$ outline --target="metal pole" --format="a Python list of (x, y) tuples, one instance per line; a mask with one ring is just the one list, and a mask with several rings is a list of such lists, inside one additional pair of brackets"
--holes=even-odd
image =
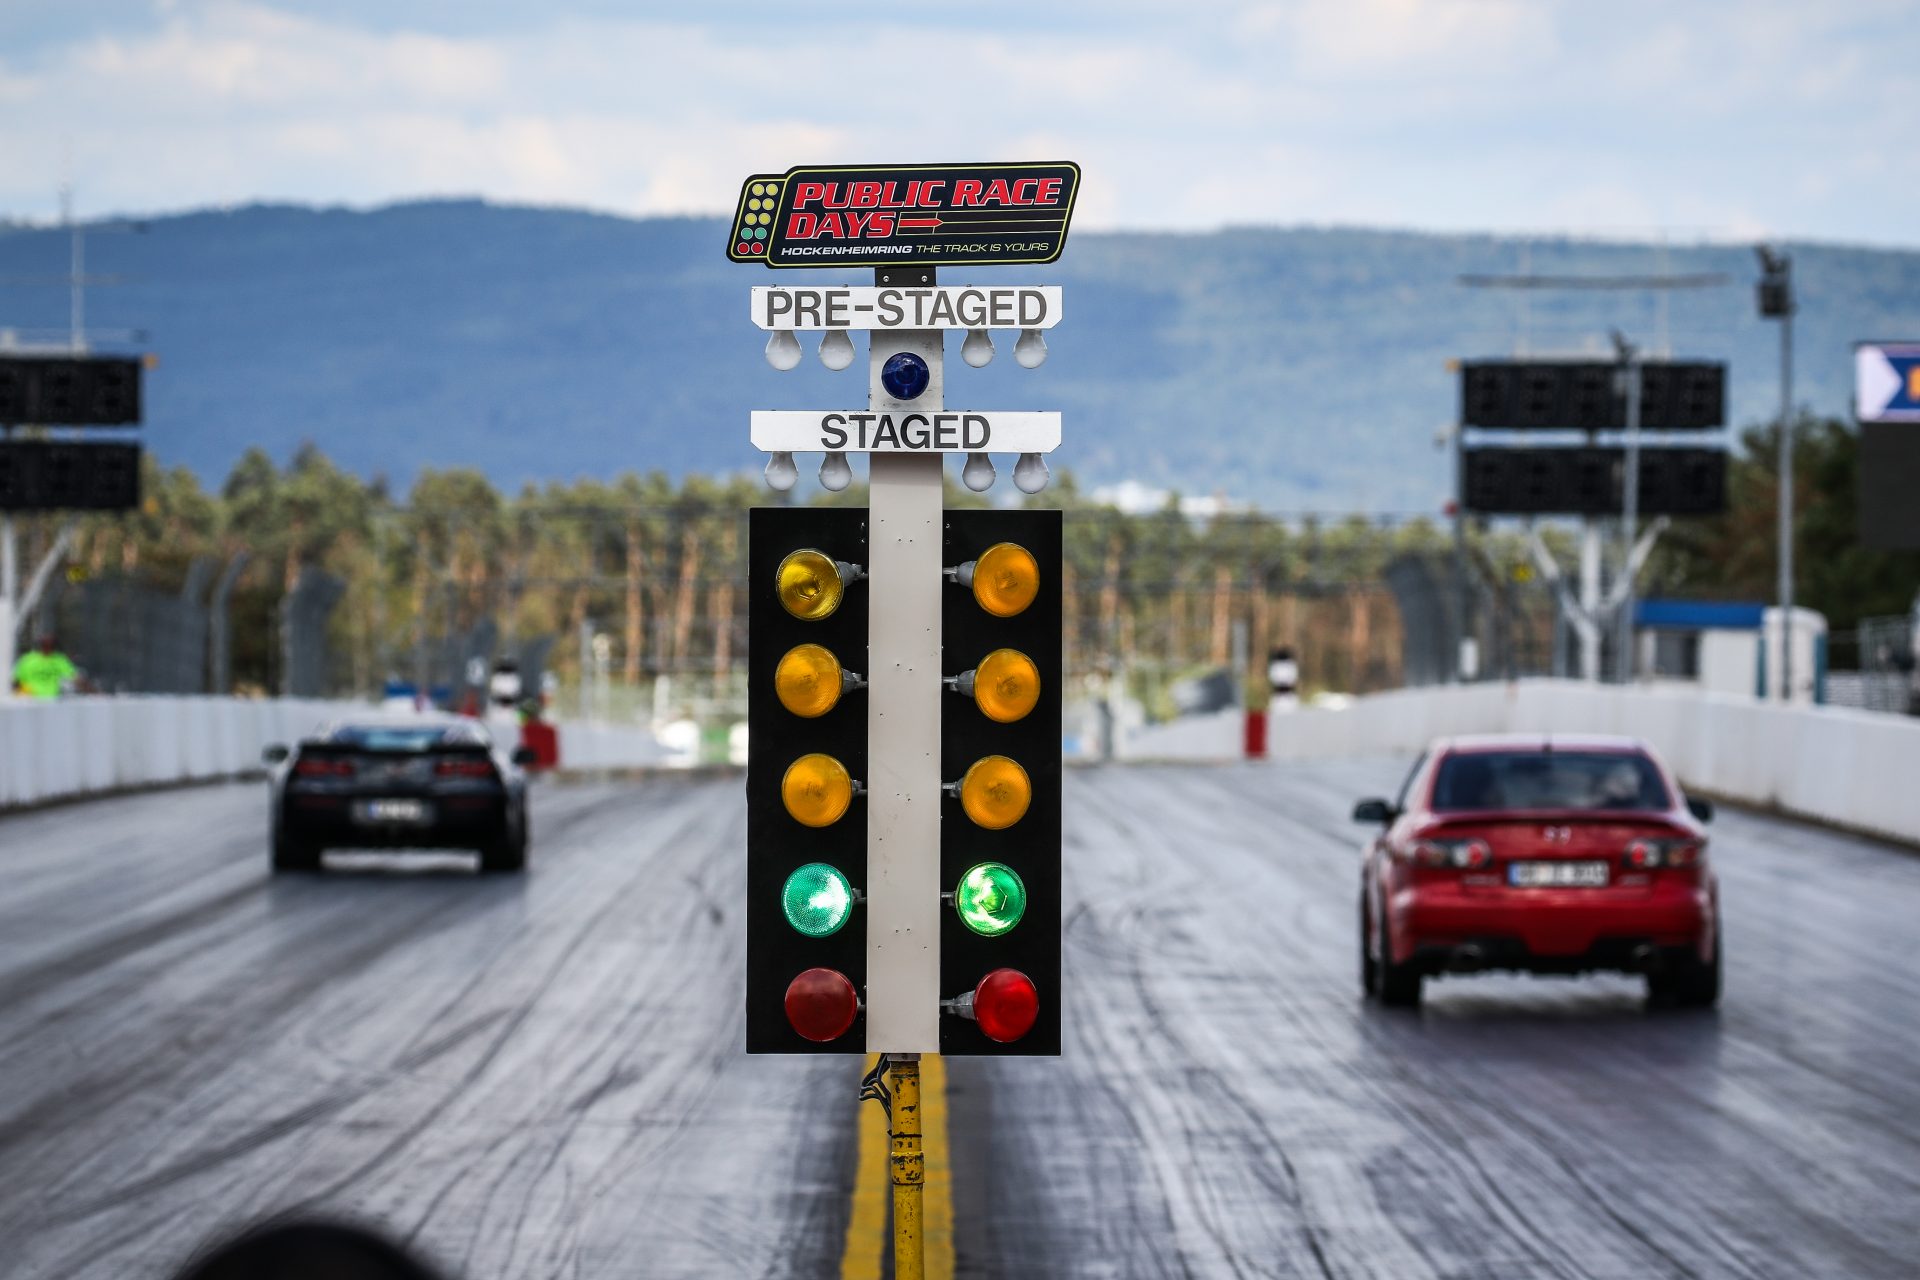
[(209, 608), (212, 679), (212, 693), (223, 695), (231, 692), (230, 618), (229, 613), (231, 592), (252, 556), (248, 550), (239, 550), (229, 561), (216, 583)]
[(0, 515), (0, 680), (5, 686), (0, 692), (10, 696), (13, 689), (13, 671), (17, 658), (15, 612), (18, 595), (17, 539), (14, 520), (11, 514)]
[(1622, 576), (1619, 610), (1616, 620), (1616, 669), (1620, 683), (1630, 683), (1634, 677), (1633, 618), (1635, 600), (1633, 555), (1639, 512), (1640, 437), (1642, 389), (1642, 371), (1638, 349), (1616, 334), (1615, 340), (1623, 361), (1623, 375), (1625, 379), (1626, 441), (1620, 562)]
[[(867, 918), (896, 922), (888, 931), (869, 929), (867, 941), (867, 1049), (894, 1054), (939, 1050), (940, 829), (942, 693), (943, 498), (941, 454), (873, 454), (869, 456), (870, 482), (868, 591), (888, 604), (869, 613)], [(935, 412), (943, 407), (943, 333), (936, 330), (874, 334), (870, 354), (870, 408), (876, 412)], [(883, 361), (895, 352), (914, 352), (927, 362), (931, 382), (914, 401), (895, 402), (879, 380)]]
[(591, 701), (590, 686), (592, 667), (592, 623), (584, 617), (579, 624), (579, 697), (578, 714), (582, 724), (591, 722)]
[(1598, 619), (1601, 600), (1601, 536), (1597, 524), (1591, 518), (1583, 520), (1580, 565), (1579, 613), (1572, 619), (1579, 641), (1580, 676), (1583, 681), (1596, 682), (1601, 678), (1600, 633)]
[(62, 214), (70, 235), (70, 349), (77, 354), (85, 350), (84, 327), (84, 263), (83, 234), (79, 223), (73, 214), (71, 184), (61, 187)]
[(890, 1133), (890, 1168), (892, 1185), (894, 1270), (896, 1280), (923, 1280), (925, 1273), (923, 1223), (924, 1160), (920, 1107), (920, 1054), (893, 1055), (890, 1060), (892, 1103), (892, 1127)]
[(1792, 615), (1794, 604), (1793, 524), (1794, 506), (1792, 439), (1792, 302), (1790, 293), (1787, 309), (1780, 319), (1781, 349), (1781, 398), (1778, 452), (1778, 559), (1779, 563), (1778, 594), (1781, 639), (1779, 662), (1782, 701), (1791, 701), (1793, 696), (1792, 671)]
[(1455, 463), (1454, 571), (1457, 598), (1453, 630), (1452, 677), (1449, 683), (1464, 683), (1467, 679), (1464, 659), (1467, 637), (1473, 633), (1470, 626), (1471, 594), (1468, 578), (1465, 498), (1464, 427), (1456, 425), (1453, 432)]

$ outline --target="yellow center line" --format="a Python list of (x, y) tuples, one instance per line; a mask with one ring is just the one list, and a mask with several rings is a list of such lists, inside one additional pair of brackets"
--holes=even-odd
[[(881, 1280), (891, 1226), (891, 1184), (889, 1166), (889, 1136), (885, 1111), (876, 1102), (859, 1104), (857, 1166), (840, 1274), (843, 1280)], [(943, 1060), (937, 1055), (927, 1054), (921, 1058), (921, 1112), (925, 1158), (923, 1224), (926, 1280), (952, 1280), (954, 1272), (952, 1182)], [(869, 1054), (862, 1071), (871, 1070), (877, 1057)]]

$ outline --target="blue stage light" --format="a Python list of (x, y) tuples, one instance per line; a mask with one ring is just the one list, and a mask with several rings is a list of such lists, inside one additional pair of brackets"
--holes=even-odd
[(930, 372), (927, 362), (917, 354), (903, 351), (890, 357), (883, 365), (880, 376), (881, 383), (888, 394), (897, 400), (912, 400), (924, 393), (930, 382)]

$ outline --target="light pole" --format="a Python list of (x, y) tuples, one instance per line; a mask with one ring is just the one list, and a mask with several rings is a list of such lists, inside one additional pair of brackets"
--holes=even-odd
[(1643, 378), (1639, 351), (1616, 330), (1613, 337), (1619, 363), (1617, 382), (1624, 401), (1626, 437), (1622, 483), (1621, 575), (1619, 612), (1615, 620), (1616, 672), (1620, 684), (1632, 683), (1635, 674), (1633, 654), (1635, 591), (1635, 549), (1639, 511), (1640, 441)]
[(1763, 273), (1756, 289), (1760, 316), (1780, 320), (1780, 365), (1781, 393), (1778, 448), (1778, 603), (1781, 641), (1779, 653), (1781, 699), (1792, 700), (1792, 612), (1794, 603), (1793, 545), (1792, 368), (1792, 317), (1796, 307), (1791, 280), (1791, 257), (1762, 244), (1756, 247)]

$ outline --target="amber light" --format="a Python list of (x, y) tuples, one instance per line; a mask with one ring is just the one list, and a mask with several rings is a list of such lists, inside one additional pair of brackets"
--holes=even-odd
[(848, 685), (848, 676), (833, 653), (821, 645), (808, 643), (793, 647), (779, 661), (774, 676), (775, 690), (781, 704), (794, 714), (804, 718), (817, 718), (834, 709)]
[(816, 549), (804, 549), (787, 554), (777, 569), (777, 593), (784, 608), (793, 616), (802, 620), (819, 621), (832, 615), (838, 608), (844, 595), (845, 579), (840, 564)]
[(789, 814), (804, 825), (816, 828), (831, 826), (847, 812), (853, 793), (852, 780), (845, 766), (834, 757), (823, 753), (810, 753), (800, 757), (790, 765), (783, 776), (781, 787), (782, 800)]
[(1001, 542), (989, 547), (978, 559), (961, 566), (956, 575), (959, 582), (970, 587), (977, 602), (987, 612), (998, 617), (1013, 617), (1027, 609), (1036, 598), (1039, 586), (1039, 569), (1036, 559), (1028, 549), (1013, 542)]
[(1009, 723), (1024, 719), (1037, 705), (1041, 690), (1039, 672), (1033, 660), (1017, 650), (1003, 647), (988, 654), (973, 671), (962, 676), (958, 682), (962, 693), (970, 692), (981, 712), (996, 722)]
[(990, 755), (974, 761), (959, 784), (959, 795), (963, 809), (969, 818), (978, 825), (989, 830), (999, 830), (1012, 826), (1024, 816), (1031, 802), (1032, 792), (1029, 776), (1020, 764), (1006, 756)]

